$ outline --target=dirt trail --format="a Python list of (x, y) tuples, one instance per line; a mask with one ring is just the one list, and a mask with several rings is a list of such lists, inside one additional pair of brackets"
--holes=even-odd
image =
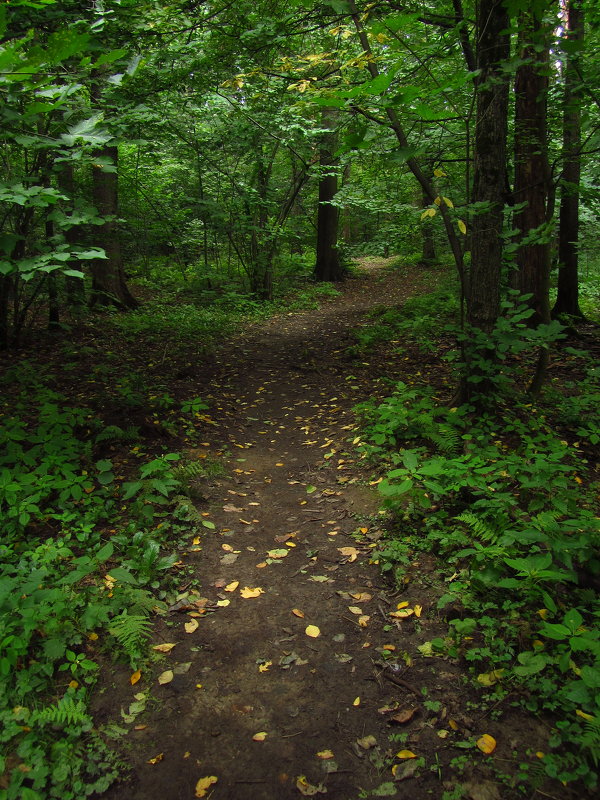
[[(201, 592), (211, 612), (203, 614), (194, 633), (183, 630), (191, 616), (174, 612), (158, 623), (155, 642), (178, 642), (154, 671), (117, 700), (125, 706), (152, 681), (152, 701), (135, 722), (148, 726), (127, 735), (133, 769), (129, 778), (106, 793), (109, 800), (193, 799), (199, 778), (217, 776), (206, 797), (261, 800), (298, 798), (320, 784), (330, 798), (353, 800), (392, 780), (390, 755), (403, 747), (419, 753), (439, 747), (436, 725), (461, 692), (457, 668), (423, 659), (407, 669), (400, 654), (435, 634), (436, 622), (425, 601), (408, 591), (403, 599), (425, 605), (421, 620), (393, 624), (387, 614), (397, 606), (369, 555), (377, 538), (377, 493), (359, 481), (359, 466), (347, 452), (354, 422), (352, 406), (365, 398), (366, 381), (355, 373), (364, 367), (347, 359), (348, 332), (372, 306), (395, 305), (421, 288), (400, 272), (385, 272), (374, 265), (352, 281), (342, 296), (318, 310), (284, 315), (252, 327), (220, 351), (212, 385), (192, 387), (192, 393), (213, 397), (215, 427), (206, 432), (216, 446), (229, 445), (228, 476), (214, 482), (199, 509), (217, 526), (202, 535), (201, 549), (186, 556), (196, 566)], [(397, 784), (397, 797), (442, 797), (440, 777), (427, 768), (420, 776)], [(410, 723), (393, 727), (380, 708), (390, 705), (415, 716)], [(427, 682), (430, 701), (441, 700), (439, 716), (423, 707), (421, 688)], [(157, 685), (157, 674), (184, 664), (169, 684)], [(98, 707), (98, 717), (116, 702), (108, 691)], [(406, 742), (390, 746), (389, 735), (395, 731), (406, 731)], [(382, 656), (384, 644), (396, 647), (386, 668)], [(243, 598), (240, 589), (263, 589), (257, 597)], [(317, 625), (321, 635), (310, 637), (304, 630)], [(360, 541), (350, 535), (362, 528)], [(252, 737), (266, 731), (264, 742)], [(317, 756), (331, 750), (333, 757)]]

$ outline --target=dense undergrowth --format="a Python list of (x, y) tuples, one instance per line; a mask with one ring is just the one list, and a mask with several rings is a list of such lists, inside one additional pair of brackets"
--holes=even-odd
[[(595, 789), (600, 758), (600, 588), (597, 451), (600, 440), (600, 370), (583, 339), (574, 349), (564, 338), (555, 359), (560, 364), (542, 395), (534, 399), (523, 392), (523, 365), (536, 341), (530, 337), (521, 305), (513, 303), (495, 335), (507, 344), (495, 366), (494, 400), (451, 408), (444, 404), (448, 392), (438, 385), (397, 383), (384, 402), (367, 401), (358, 408), (363, 420), (363, 454), (384, 474), (378, 488), (389, 517), (389, 533), (374, 557), (402, 588), (417, 554), (428, 551), (440, 559), (438, 607), (449, 617), (447, 634), (428, 643), (427, 655), (462, 660), (469, 668), (474, 685), (481, 687), (481, 706), (500, 716), (515, 706), (545, 720), (550, 730), (544, 752), (514, 754), (518, 770), (511, 780), (528, 792), (550, 779)], [(458, 307), (453, 291), (445, 289), (409, 302), (400, 310), (380, 311), (370, 325), (358, 330), (354, 350), (364, 354), (377, 345), (411, 347), (429, 357), (432, 352), (446, 353), (446, 359), (460, 361), (457, 351), (448, 348)], [(563, 336), (556, 324), (549, 333), (552, 340)]]

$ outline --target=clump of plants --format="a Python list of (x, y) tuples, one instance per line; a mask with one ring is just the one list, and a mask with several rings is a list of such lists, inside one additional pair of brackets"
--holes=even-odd
[[(368, 402), (359, 407), (364, 427), (362, 451), (384, 474), (378, 488), (390, 520), (390, 533), (373, 556), (401, 587), (416, 551), (428, 551), (440, 556), (455, 574), (439, 598), (439, 608), (458, 610), (449, 621), (448, 637), (437, 640), (432, 652), (464, 659), (471, 668), (475, 684), (492, 695), (501, 708), (513, 703), (536, 715), (546, 715), (551, 730), (540, 760), (543, 775), (567, 784), (579, 781), (588, 788), (596, 787), (600, 752), (600, 606), (600, 528), (598, 522), (597, 479), (588, 444), (598, 437), (598, 371), (584, 363), (582, 380), (559, 388), (554, 386), (534, 404), (529, 397), (503, 394), (510, 381), (510, 367), (505, 365), (494, 396), (495, 405), (443, 407), (430, 392), (399, 383), (392, 394), (381, 403)], [(513, 354), (523, 352), (526, 338), (518, 332)], [(523, 780), (535, 780), (526, 763), (522, 764)], [(563, 352), (574, 360), (586, 357), (567, 348)], [(497, 334), (510, 338), (508, 330)]]

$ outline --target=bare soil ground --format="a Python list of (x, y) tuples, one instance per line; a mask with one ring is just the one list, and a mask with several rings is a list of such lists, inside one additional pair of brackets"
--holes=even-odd
[[(279, 800), (325, 794), (338, 800), (385, 795), (413, 799), (452, 797), (495, 800), (518, 796), (499, 778), (513, 760), (513, 749), (537, 748), (545, 733), (519, 717), (501, 723), (477, 707), (474, 685), (461, 664), (422, 656), (416, 647), (447, 630), (437, 606), (432, 564), (414, 563), (414, 579), (400, 595), (383, 578), (371, 555), (381, 533), (378, 494), (351, 445), (357, 421), (352, 409), (358, 401), (387, 392), (371, 364), (348, 360), (349, 333), (375, 305), (399, 305), (411, 294), (424, 291), (425, 275), (383, 270), (383, 261), (366, 261), (363, 273), (349, 281), (342, 295), (317, 310), (282, 315), (249, 328), (219, 351), (210, 379), (188, 386), (188, 394), (211, 398), (211, 420), (197, 456), (227, 451), (227, 476), (213, 481), (196, 507), (213, 526), (183, 555), (201, 582), (199, 595), (181, 585), (182, 603), (157, 621), (154, 644), (176, 643), (133, 687), (126, 669), (114, 668), (94, 709), (98, 723), (113, 717), (145, 693), (145, 706), (126, 738), (124, 756), (131, 764), (123, 780), (102, 796), (110, 800), (187, 800), (201, 795), (204, 777), (207, 796), (219, 800)], [(493, 756), (457, 747), (486, 733), (499, 743)], [(422, 611), (403, 620), (388, 616), (402, 601)], [(157, 676), (171, 670), (173, 679), (160, 685)], [(402, 378), (402, 358), (389, 370)], [(397, 758), (399, 751), (411, 751), (417, 758)]]

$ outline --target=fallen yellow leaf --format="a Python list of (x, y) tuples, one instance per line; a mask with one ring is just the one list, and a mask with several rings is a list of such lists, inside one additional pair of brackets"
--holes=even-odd
[(334, 758), (334, 754), (331, 750), (327, 749), (316, 753), (316, 757), (325, 760)]
[(227, 543), (225, 543), (221, 545), (221, 546), (223, 550), (228, 552), (232, 552), (234, 551), (234, 547), (231, 545)]
[(255, 598), (259, 596), (264, 593), (263, 589), (259, 587), (253, 588), (245, 587), (239, 591), (243, 598)]
[(131, 685), (135, 685), (141, 678), (141, 670), (137, 670), (131, 675), (130, 680)]
[(167, 670), (159, 675), (158, 679), (158, 683), (162, 685), (169, 683), (173, 680), (174, 674), (172, 670)]
[(496, 740), (490, 734), (484, 734), (477, 740), (476, 745), (483, 753), (487, 754), (491, 754), (495, 750), (496, 746)]
[(268, 661), (259, 665), (259, 672), (265, 672), (269, 670), (270, 666), (272, 666), (272, 661)]
[(458, 724), (455, 720), (451, 719), (449, 719), (448, 724), (451, 729), (455, 731), (459, 730), (459, 726)]
[(257, 733), (253, 735), (252, 739), (257, 742), (261, 742), (265, 740), (268, 734), (268, 733), (263, 731)]
[(482, 673), (478, 675), (476, 679), (481, 685), (486, 686), (491, 686), (495, 684), (500, 681), (505, 672), (505, 669), (498, 669), (487, 673)]
[(417, 604), (417, 605), (414, 606), (414, 612), (416, 617), (421, 617), (422, 611), (422, 606)]
[(198, 536), (197, 536), (193, 538), (192, 543), (192, 544), (196, 546), (200, 544), (201, 542), (201, 538)]
[(367, 736), (357, 740), (357, 744), (363, 749), (368, 750), (375, 746), (376, 746), (377, 742), (376, 738), (372, 735)]
[(176, 645), (176, 643), (165, 643), (156, 645), (151, 648), (154, 650), (163, 653), (169, 653)]
[(359, 602), (366, 602), (372, 599), (372, 595), (367, 592), (362, 592), (358, 593), (350, 593), (351, 597)]
[(291, 613), (300, 618), (304, 618), (305, 614), (301, 610), (294, 608)]
[(414, 614), (414, 609), (407, 608), (398, 611), (390, 612), (389, 616), (396, 618), (405, 618), (409, 617)]
[(198, 780), (195, 789), (195, 798), (201, 798), (205, 797), (207, 792), (210, 787), (218, 781), (218, 778), (215, 776), (208, 776)]
[(349, 606), (348, 609), (350, 612), (356, 615), (362, 615), (363, 612), (362, 609), (356, 606)]
[(195, 632), (199, 626), (199, 622), (195, 619), (191, 619), (188, 623), (187, 621), (184, 626), (186, 633), (190, 634)]
[(359, 706), (361, 701), (360, 698), (361, 697), (356, 697), (353, 702), (353, 706), (357, 707)]
[(320, 630), (317, 626), (313, 625), (308, 625), (305, 630), (306, 635), (312, 638), (316, 638), (320, 636)]
[(226, 607), (231, 604), (230, 603), (230, 599), (226, 598), (227, 599), (218, 600), (216, 604), (219, 607)]
[(358, 620), (358, 623), (360, 627), (367, 627), (370, 617), (369, 615), (361, 615)]
[(400, 750), (396, 755), (397, 758), (402, 759), (408, 759), (417, 758), (416, 754), (409, 750)]
[(164, 757), (164, 753), (159, 753), (158, 755), (150, 759), (148, 759), (147, 763), (149, 764), (154, 765), (162, 761)]
[(228, 592), (232, 592), (236, 590), (237, 589), (239, 585), (239, 581), (236, 580), (228, 584), (224, 587), (224, 591)]
[(403, 601), (397, 604), (397, 609), (399, 610), (405, 608), (409, 606), (409, 602), (407, 601)]
[(357, 559), (359, 552), (356, 548), (349, 546), (337, 548), (342, 555), (347, 558), (348, 562), (352, 563)]

